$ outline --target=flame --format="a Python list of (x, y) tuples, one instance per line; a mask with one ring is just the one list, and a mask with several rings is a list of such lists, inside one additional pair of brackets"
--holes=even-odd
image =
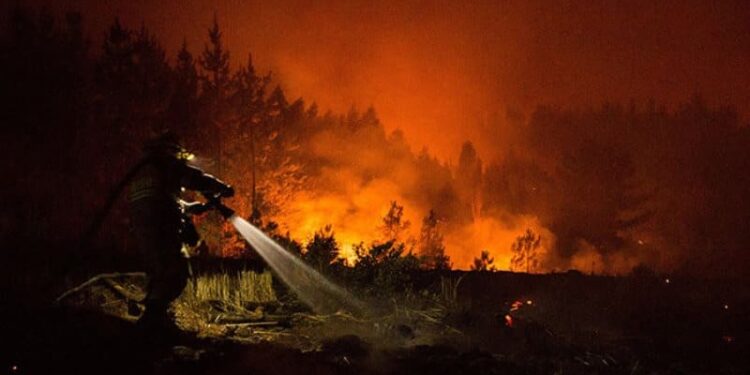
[[(396, 184), (388, 180), (377, 180), (360, 189), (342, 186), (343, 191), (302, 195), (292, 203), (289, 215), (278, 219), (295, 238), (308, 241), (315, 232), (327, 225), (332, 225), (343, 256), (349, 262), (354, 261), (355, 253), (353, 247), (361, 242), (368, 244), (381, 238), (379, 228), (392, 200), (396, 200), (404, 206), (404, 219), (411, 223), (401, 240), (413, 244), (418, 238), (422, 219), (430, 210), (404, 198)], [(512, 255), (511, 246), (518, 236), (527, 228), (531, 228), (538, 233), (543, 233), (543, 245), (540, 253), (546, 253), (552, 244), (553, 238), (552, 234), (541, 226), (536, 218), (531, 216), (522, 216), (509, 225), (493, 218), (479, 218), (466, 225), (452, 225), (448, 222), (443, 235), (447, 253), (455, 269), (469, 269), (475, 257), (480, 255), (481, 250), (488, 250), (493, 258), (495, 267), (500, 270), (509, 269)]]
[[(386, 213), (391, 202), (401, 196), (397, 185), (391, 181), (385, 180), (376, 180), (360, 190), (353, 186), (341, 185), (342, 191), (307, 193), (302, 194), (291, 205), (289, 215), (277, 219), (289, 230), (293, 237), (302, 240), (309, 240), (315, 232), (327, 225), (332, 225), (337, 240), (341, 249), (341, 257), (350, 262), (354, 260), (355, 255), (353, 247), (361, 242), (368, 244), (381, 238), (379, 228), (382, 224), (382, 218)], [(405, 220), (413, 224), (420, 223), (421, 219), (414, 207), (405, 202), (404, 207)], [(409, 235), (414, 235), (412, 230)]]

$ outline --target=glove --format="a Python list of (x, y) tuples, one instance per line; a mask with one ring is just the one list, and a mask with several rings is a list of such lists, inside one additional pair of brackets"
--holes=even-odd
[(210, 208), (208, 205), (198, 202), (193, 202), (187, 203), (183, 203), (183, 206), (185, 213), (192, 215), (199, 215), (204, 213)]
[(235, 192), (232, 186), (228, 185), (225, 185), (225, 187), (221, 193), (221, 196), (227, 198), (234, 196)]

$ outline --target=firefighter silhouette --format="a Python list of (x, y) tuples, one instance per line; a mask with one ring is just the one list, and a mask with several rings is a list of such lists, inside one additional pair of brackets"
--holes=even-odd
[(178, 138), (172, 133), (167, 132), (147, 143), (144, 149), (145, 156), (129, 185), (128, 196), (132, 228), (138, 245), (145, 258), (146, 272), (149, 278), (145, 300), (145, 312), (139, 321), (140, 325), (157, 328), (174, 327), (174, 323), (169, 311), (170, 304), (181, 294), (187, 283), (189, 276), (189, 266), (187, 258), (182, 252), (183, 244), (188, 243), (193, 245), (199, 240), (188, 213), (194, 214), (201, 213), (208, 209), (207, 205), (196, 203), (186, 204), (180, 200), (180, 194), (185, 189), (201, 192), (204, 196), (221, 197), (231, 197), (234, 193), (233, 188), (215, 177), (188, 163), (191, 156), (180, 143)]

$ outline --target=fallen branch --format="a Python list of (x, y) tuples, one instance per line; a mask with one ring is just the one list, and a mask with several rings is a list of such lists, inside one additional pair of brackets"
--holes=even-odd
[(265, 318), (262, 313), (260, 314), (234, 315), (227, 315), (221, 314), (217, 315), (213, 320), (212, 318), (212, 323), (223, 324), (241, 324), (261, 321)]
[(112, 273), (100, 274), (92, 278), (76, 287), (69, 290), (60, 295), (54, 302), (59, 303), (70, 296), (74, 294), (78, 293), (87, 288), (95, 284), (100, 281), (113, 278), (124, 277), (144, 277), (147, 275), (143, 272), (132, 272), (128, 273)]
[(119, 295), (127, 301), (140, 302), (146, 297), (142, 294), (138, 296), (136, 293), (132, 293), (125, 288), (121, 285), (114, 281), (110, 278), (105, 278), (101, 280), (108, 286), (109, 286), (112, 291)]
[(252, 322), (230, 323), (223, 323), (224, 325), (231, 326), (252, 327), (267, 327), (280, 325), (278, 321), (259, 321), (257, 322)]

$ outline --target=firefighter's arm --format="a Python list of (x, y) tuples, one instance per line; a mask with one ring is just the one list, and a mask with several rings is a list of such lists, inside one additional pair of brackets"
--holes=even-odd
[(182, 164), (183, 171), (182, 175), (181, 186), (187, 189), (198, 191), (206, 195), (219, 195), (222, 197), (230, 197), (234, 195), (234, 189), (229, 185), (215, 177), (193, 166), (186, 164)]

